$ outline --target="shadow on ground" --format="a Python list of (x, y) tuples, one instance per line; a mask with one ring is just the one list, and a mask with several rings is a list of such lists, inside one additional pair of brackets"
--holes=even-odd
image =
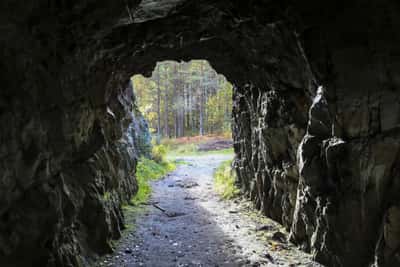
[(231, 201), (221, 201), (213, 189), (212, 173), (219, 164), (233, 156), (227, 155), (206, 155), (184, 158), (185, 164), (179, 166), (177, 170), (169, 175), (163, 180), (153, 183), (153, 196), (145, 208), (137, 208), (127, 212), (127, 224), (134, 227), (126, 230), (123, 238), (119, 241), (114, 254), (108, 256), (100, 261), (100, 266), (152, 266), (156, 267), (173, 266), (314, 266), (321, 266), (312, 262), (309, 256), (299, 251), (289, 244), (269, 241), (265, 233), (258, 233), (254, 230), (261, 225), (268, 224), (266, 229), (279, 231), (281, 227), (271, 221), (265, 222), (256, 221), (246, 215), (242, 214), (243, 206)]

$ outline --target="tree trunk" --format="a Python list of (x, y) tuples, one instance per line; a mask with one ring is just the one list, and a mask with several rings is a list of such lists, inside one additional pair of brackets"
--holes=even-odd
[(199, 119), (199, 135), (202, 136), (204, 135), (204, 87), (200, 89), (201, 91), (200, 98), (200, 102)]
[(157, 135), (156, 142), (158, 146), (160, 144), (161, 132), (161, 106), (160, 108), (161, 101), (160, 82), (160, 73), (159, 69), (160, 67), (158, 65), (157, 72)]
[(169, 107), (168, 98), (168, 86), (166, 86), (165, 91), (165, 98), (164, 103), (165, 107), (164, 114), (164, 136), (167, 138), (169, 138), (169, 134), (168, 117), (168, 112), (169, 114), (168, 105)]

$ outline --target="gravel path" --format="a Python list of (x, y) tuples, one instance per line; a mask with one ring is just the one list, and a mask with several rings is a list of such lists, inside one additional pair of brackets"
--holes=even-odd
[(322, 266), (310, 260), (310, 256), (298, 250), (291, 244), (285, 241), (287, 234), (281, 226), (254, 211), (251, 204), (247, 200), (222, 201), (214, 191), (212, 176), (213, 172), (217, 166), (230, 157), (225, 155), (207, 155), (205, 156), (187, 157), (183, 158), (185, 164), (178, 166), (177, 170), (172, 173), (162, 180), (153, 183), (153, 192), (149, 205), (127, 212), (127, 223), (132, 226), (125, 231), (124, 236), (118, 243), (114, 254), (101, 259), (99, 266), (149, 266), (153, 267), (178, 266)]

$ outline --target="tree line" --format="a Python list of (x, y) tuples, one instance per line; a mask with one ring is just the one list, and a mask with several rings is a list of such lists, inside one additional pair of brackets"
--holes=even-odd
[(217, 74), (207, 61), (203, 60), (191, 60), (193, 61), (180, 63), (172, 61), (166, 61), (157, 63), (151, 77), (147, 78), (141, 75), (136, 75), (132, 77), (132, 83), (138, 102), (140, 110), (148, 121), (150, 130), (154, 134), (161, 138), (168, 138), (212, 134), (217, 134), (226, 133), (231, 131), (232, 86), (223, 75)]

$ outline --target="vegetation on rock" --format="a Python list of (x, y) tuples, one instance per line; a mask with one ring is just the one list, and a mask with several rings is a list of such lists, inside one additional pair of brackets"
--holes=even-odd
[[(151, 194), (151, 187), (150, 182), (159, 179), (163, 177), (168, 173), (172, 171), (176, 168), (175, 163), (168, 161), (166, 161), (163, 157), (159, 162), (159, 158), (155, 159), (150, 159), (143, 157), (141, 157), (138, 162), (136, 169), (136, 177), (138, 184), (138, 191), (136, 195), (131, 199), (130, 204), (134, 205), (138, 205), (146, 202)], [(157, 150), (157, 146), (155, 146), (152, 151)]]
[(236, 180), (236, 174), (234, 170), (232, 168), (232, 160), (228, 160), (228, 161), (223, 162), (217, 169), (214, 174), (214, 186), (216, 191), (225, 199), (229, 199), (233, 198), (238, 195), (240, 191), (236, 186), (235, 184)]

